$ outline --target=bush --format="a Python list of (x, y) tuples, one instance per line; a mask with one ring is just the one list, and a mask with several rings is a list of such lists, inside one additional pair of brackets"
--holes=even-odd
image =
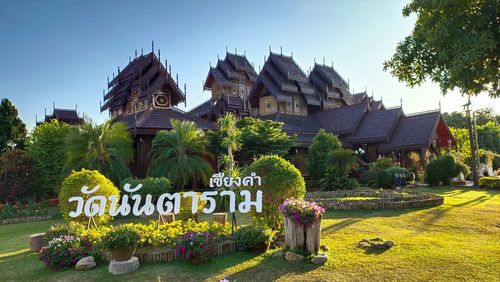
[(365, 171), (360, 175), (360, 182), (370, 187), (374, 187), (377, 186), (378, 171), (374, 169), (370, 169)]
[(328, 157), (328, 160), (325, 168), (326, 172), (324, 176), (320, 181), (322, 189), (327, 190), (347, 190), (352, 189), (358, 186), (357, 182), (353, 179), (349, 178), (351, 172), (359, 167), (357, 159), (353, 151), (345, 149), (339, 149), (341, 150), (332, 151)]
[(431, 185), (438, 185), (441, 183), (444, 185), (449, 185), (452, 178), (458, 176), (459, 172), (455, 163), (453, 156), (449, 155), (445, 155), (440, 158), (430, 161), (426, 168), (425, 173), (427, 178), (427, 182)]
[(256, 227), (247, 225), (238, 229), (234, 234), (233, 238), (237, 243), (239, 249), (243, 251), (248, 251), (262, 243), (269, 244), (274, 239), (275, 232), (270, 229), (266, 229), (261, 227)]
[(390, 158), (384, 157), (380, 157), (374, 162), (370, 163), (370, 169), (375, 169), (373, 170), (381, 171), (386, 169), (394, 165), (394, 163), (392, 159)]
[(458, 173), (457, 175), (461, 173), (464, 175), (464, 178), (469, 179), (470, 179), (471, 175), (471, 171), (470, 167), (465, 164), (461, 162), (457, 162), (456, 165)]
[[(60, 208), (62, 215), (66, 221), (74, 221), (87, 223), (88, 219), (83, 212), (79, 217), (73, 218), (69, 217), (69, 212), (76, 210), (77, 203), (68, 201), (69, 198), (75, 196), (80, 196), (84, 199), (88, 199), (89, 195), (83, 194), (81, 191), (82, 186), (86, 186), (90, 189), (98, 185), (99, 189), (91, 195), (97, 195), (106, 197), (113, 195), (119, 197), (119, 191), (113, 183), (96, 170), (89, 170), (83, 169), (80, 171), (74, 172), (64, 179), (59, 196), (60, 204)], [(95, 219), (98, 224), (105, 224), (110, 218), (109, 213), (110, 201), (106, 201), (105, 212), (103, 216), (96, 216)]]
[(391, 177), (395, 174), (404, 174), (405, 178), (408, 180), (412, 177), (412, 173), (406, 169), (402, 167), (396, 166), (392, 166), (394, 167), (387, 168), (386, 171), (390, 173)]
[(142, 196), (149, 194), (156, 196), (172, 191), (172, 184), (170, 180), (165, 177), (149, 177), (142, 179), (130, 178), (126, 178), (122, 183), (120, 188), (122, 189), (124, 185), (128, 183), (133, 187), (137, 186), (139, 184), (143, 185), (141, 189), (137, 193)]
[(263, 190), (262, 213), (256, 213), (253, 209), (251, 212), (253, 219), (257, 222), (275, 230), (283, 230), (283, 220), (278, 207), (281, 204), (288, 198), (295, 197), (301, 199), (305, 196), (305, 182), (299, 170), (289, 162), (278, 156), (271, 155), (261, 157), (245, 169), (244, 175), (249, 175), (252, 171), (262, 178), (262, 187), (255, 185), (249, 188), (255, 198), (255, 190)]
[(493, 152), (487, 150), (481, 149), (478, 151), (479, 161), (479, 162), (485, 164), (489, 167), (493, 166), (493, 162), (495, 155)]
[(126, 224), (124, 225), (120, 225), (111, 229), (102, 239), (103, 247), (109, 250), (114, 250), (123, 248), (127, 248), (133, 246), (138, 243), (140, 237), (138, 232), (132, 225)]
[(186, 258), (192, 258), (190, 257), (200, 256), (203, 258), (210, 256), (214, 239), (213, 235), (209, 232), (196, 232), (188, 231), (188, 232), (180, 236), (176, 245), (176, 253)]
[(72, 267), (81, 259), (91, 254), (93, 250), (92, 244), (88, 241), (79, 237), (70, 235), (68, 235), (55, 238), (48, 242), (48, 245), (42, 248), (40, 252), (39, 259), (43, 261), (46, 265), (51, 267), (56, 271), (61, 268)]
[(305, 160), (305, 164), (311, 179), (312, 184), (316, 186), (320, 184), (320, 180), (325, 176), (328, 157), (333, 151), (341, 149), (342, 147), (338, 137), (330, 133), (326, 133), (324, 129), (320, 129), (317, 135), (314, 137), (313, 142), (309, 148), (307, 156)]
[(392, 186), (392, 177), (391, 173), (386, 170), (385, 170), (378, 172), (378, 184), (380, 187), (387, 188), (391, 188)]
[(43, 197), (44, 195), (43, 191), (38, 190), (39, 173), (32, 158), (24, 151), (19, 149), (8, 149), (0, 155), (0, 202), (14, 202), (26, 199), (28, 197), (36, 196), (37, 197)]
[(480, 187), (487, 189), (489, 189), (500, 190), (500, 178), (488, 177), (482, 177), (481, 179), (480, 177), (479, 183)]
[(84, 230), (84, 226), (82, 224), (74, 222), (70, 222), (66, 224), (58, 224), (50, 227), (49, 229), (46, 233), (45, 237), (47, 241), (48, 242), (56, 238), (58, 238), (64, 236), (75, 236), (80, 237), (80, 236)]

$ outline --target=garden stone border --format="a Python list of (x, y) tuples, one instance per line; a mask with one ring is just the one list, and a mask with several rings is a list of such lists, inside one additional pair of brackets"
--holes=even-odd
[[(326, 191), (310, 192), (306, 193), (306, 199), (315, 201), (328, 209), (337, 210), (373, 210), (396, 209), (405, 209), (427, 207), (433, 207), (441, 205), (444, 203), (444, 197), (439, 195), (423, 192), (406, 191), (398, 192), (385, 190), (381, 191), (373, 190), (339, 190), (337, 191)], [(331, 198), (338, 198), (340, 197), (375, 197), (379, 199), (367, 200), (354, 200), (330, 199)]]
[[(150, 248), (146, 247), (144, 248), (139, 248), (134, 255), (134, 256), (138, 258), (141, 263), (160, 262), (169, 262), (181, 260), (183, 259), (176, 254), (175, 248)], [(234, 252), (238, 249), (235, 241), (230, 240), (226, 240), (222, 242), (213, 246), (212, 251), (213, 256), (219, 256)], [(103, 252), (103, 260), (107, 262), (111, 262), (112, 258), (111, 252)]]
[(3, 219), (0, 220), (0, 225), (13, 224), (20, 223), (24, 223), (42, 221), (51, 220), (53, 216), (49, 215), (36, 215), (38, 216), (18, 217)]

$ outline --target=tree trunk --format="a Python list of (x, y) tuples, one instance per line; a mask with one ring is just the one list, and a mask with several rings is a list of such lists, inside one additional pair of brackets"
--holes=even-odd
[(318, 252), (319, 250), (320, 245), (321, 223), (321, 217), (309, 227), (306, 230), (306, 249), (308, 253), (312, 253), (313, 254)]
[(471, 165), (472, 177), (474, 184), (475, 188), (479, 186), (478, 172), (477, 167), (477, 155), (475, 141), (472, 124), (471, 121), (471, 117), (470, 110), (467, 109), (466, 114), (467, 130), (468, 128), (470, 146), (471, 150)]
[(285, 243), (292, 249), (299, 249), (307, 251), (309, 253), (314, 254), (318, 252), (320, 244), (321, 222), (321, 217), (309, 227), (305, 228), (301, 225), (296, 223), (289, 217), (284, 217), (285, 229)]

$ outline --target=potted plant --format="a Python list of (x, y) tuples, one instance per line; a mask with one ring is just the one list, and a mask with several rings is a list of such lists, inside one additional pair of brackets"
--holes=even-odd
[(110, 230), (104, 237), (103, 240), (103, 244), (105, 248), (111, 251), (113, 259), (117, 261), (123, 261), (128, 260), (132, 257), (135, 252), (137, 248), (137, 243), (139, 239), (139, 233), (130, 225), (121, 225)]
[(247, 225), (237, 230), (234, 235), (234, 239), (237, 243), (240, 250), (247, 251), (251, 251), (257, 253), (263, 253), (267, 251), (271, 242), (273, 239), (276, 232), (271, 229), (267, 229), (260, 227), (249, 226)]
[(325, 211), (325, 208), (315, 203), (298, 199), (291, 198), (286, 200), (283, 204), (279, 206), (279, 210), (284, 217), (285, 225), (285, 243), (291, 248), (305, 249), (308, 253), (315, 253), (319, 250), (321, 223), (321, 218)]
[(176, 252), (178, 255), (187, 259), (193, 264), (197, 265), (208, 261), (212, 253), (212, 246), (214, 241), (214, 237), (211, 233), (207, 232), (198, 232), (188, 231), (188, 232), (180, 236), (177, 241), (176, 248)]

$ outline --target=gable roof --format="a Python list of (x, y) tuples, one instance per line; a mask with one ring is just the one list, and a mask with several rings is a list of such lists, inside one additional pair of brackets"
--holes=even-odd
[(188, 113), (191, 115), (198, 117), (202, 115), (204, 115), (208, 114), (211, 110), (212, 106), (212, 102), (211, 99), (208, 99), (208, 100), (190, 110)]
[(253, 67), (245, 56), (230, 53), (226, 53), (226, 57), (222, 60), (218, 60), (217, 64), (215, 68), (211, 67), (207, 75), (204, 86), (205, 89), (211, 89), (212, 81), (216, 81), (219, 85), (232, 86), (236, 83), (244, 81), (249, 82), (255, 82), (257, 75)]
[(317, 120), (312, 116), (301, 116), (291, 115), (279, 113), (269, 115), (261, 116), (260, 119), (267, 120), (271, 120), (279, 122), (283, 122), (283, 131), (290, 135), (297, 135), (296, 145), (300, 147), (306, 147), (312, 144), (313, 139), (320, 129), (321, 127)]
[(277, 99), (293, 95), (300, 95), (308, 105), (317, 106), (321, 105), (317, 91), (310, 82), (305, 74), (295, 62), (292, 57), (270, 53), (269, 57), (263, 67), (249, 95), (250, 102), (256, 104), (258, 93), (264, 88)]
[(441, 118), (441, 113), (438, 111), (432, 111), (432, 112), (410, 115), (400, 118), (398, 123), (389, 141), (380, 145), (377, 150), (381, 153), (402, 150), (410, 150), (417, 149), (429, 146), (436, 130), (436, 128)]
[(367, 143), (388, 142), (397, 123), (402, 114), (401, 108), (395, 108), (381, 111), (367, 111), (353, 134), (347, 137), (346, 140), (351, 143)]
[(185, 101), (185, 94), (181, 91), (176, 82), (171, 76), (155, 54), (152, 52), (145, 55), (141, 55), (132, 61), (115, 77), (109, 82), (108, 86), (109, 90), (104, 96), (104, 104), (101, 108), (101, 112), (107, 109), (112, 109), (121, 106), (126, 102), (128, 97), (132, 95), (132, 93), (137, 91), (139, 99), (147, 99), (155, 93), (160, 90), (164, 91), (171, 94), (172, 101), (172, 105), (176, 105), (180, 102)]
[(331, 109), (314, 113), (313, 115), (322, 127), (328, 132), (339, 135), (348, 135), (353, 133), (366, 112), (368, 111), (368, 103), (361, 103), (354, 105)]
[(313, 85), (325, 95), (333, 95), (333, 93), (339, 93), (338, 98), (341, 98), (341, 96), (346, 96), (350, 95), (349, 88), (348, 84), (333, 67), (328, 66), (324, 65), (316, 64), (309, 75), (309, 79)]

